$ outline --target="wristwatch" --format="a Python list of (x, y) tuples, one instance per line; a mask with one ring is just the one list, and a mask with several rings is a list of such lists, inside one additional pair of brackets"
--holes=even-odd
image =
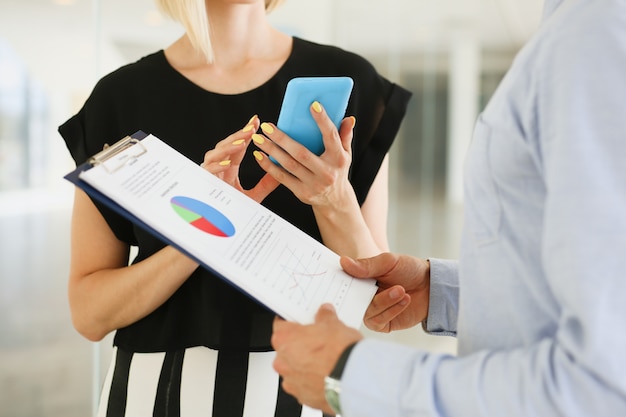
[(331, 408), (339, 417), (342, 413), (340, 400), (341, 388), (341, 377), (349, 356), (356, 343), (356, 342), (347, 347), (340, 356), (334, 368), (329, 376), (325, 377), (324, 381), (325, 385), (325, 398)]

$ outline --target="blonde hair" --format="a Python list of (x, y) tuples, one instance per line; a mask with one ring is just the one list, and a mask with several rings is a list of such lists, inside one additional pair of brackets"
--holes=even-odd
[[(208, 16), (206, 11), (205, 0), (156, 0), (157, 5), (162, 12), (167, 16), (183, 25), (192, 45), (200, 54), (204, 55), (209, 63), (214, 62), (214, 55), (210, 37)], [(285, 0), (265, 0), (265, 7), (267, 14), (273, 10)]]

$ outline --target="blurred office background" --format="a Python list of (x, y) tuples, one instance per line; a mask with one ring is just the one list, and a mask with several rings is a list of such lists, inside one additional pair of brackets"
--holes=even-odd
[[(70, 219), (73, 187), (61, 177), (74, 167), (56, 128), (79, 109), (98, 78), (119, 66), (172, 43), (183, 31), (158, 13), (151, 0), (0, 0), (0, 417), (90, 417), (109, 358), (111, 337), (96, 345), (81, 338), (71, 327), (66, 292), (69, 258)], [(323, 43), (331, 43), (368, 57), (385, 76), (411, 90), (414, 95), (391, 157), (390, 243), (394, 251), (422, 256), (455, 257), (462, 220), (461, 171), (465, 150), (470, 140), (474, 120), (506, 72), (516, 52), (540, 24), (542, 0), (289, 0), (270, 16), (276, 26), (295, 35)], [(420, 328), (389, 335), (376, 335), (420, 348), (453, 354), (456, 348), (454, 339), (426, 336)]]

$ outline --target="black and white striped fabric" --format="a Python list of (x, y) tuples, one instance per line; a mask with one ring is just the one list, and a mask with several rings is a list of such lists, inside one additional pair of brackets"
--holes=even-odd
[(279, 386), (279, 377), (272, 367), (275, 352), (232, 352), (218, 351), (203, 347), (194, 347), (178, 351), (163, 353), (131, 353), (115, 348), (112, 361), (104, 383), (97, 417), (299, 417), (322, 417), (321, 411), (300, 406), (294, 398), (286, 394)]

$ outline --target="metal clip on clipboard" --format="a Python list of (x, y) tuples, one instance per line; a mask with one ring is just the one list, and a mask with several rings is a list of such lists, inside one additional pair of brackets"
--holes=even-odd
[[(129, 136), (127, 136), (110, 146), (105, 145), (104, 149), (90, 158), (88, 161), (93, 166), (101, 165), (107, 172), (111, 174), (123, 168), (126, 164), (144, 154), (148, 151), (147, 150), (140, 140)], [(137, 144), (138, 150), (136, 153), (124, 155), (114, 162), (113, 167), (109, 167), (107, 163), (122, 152), (131, 147), (133, 147)]]

